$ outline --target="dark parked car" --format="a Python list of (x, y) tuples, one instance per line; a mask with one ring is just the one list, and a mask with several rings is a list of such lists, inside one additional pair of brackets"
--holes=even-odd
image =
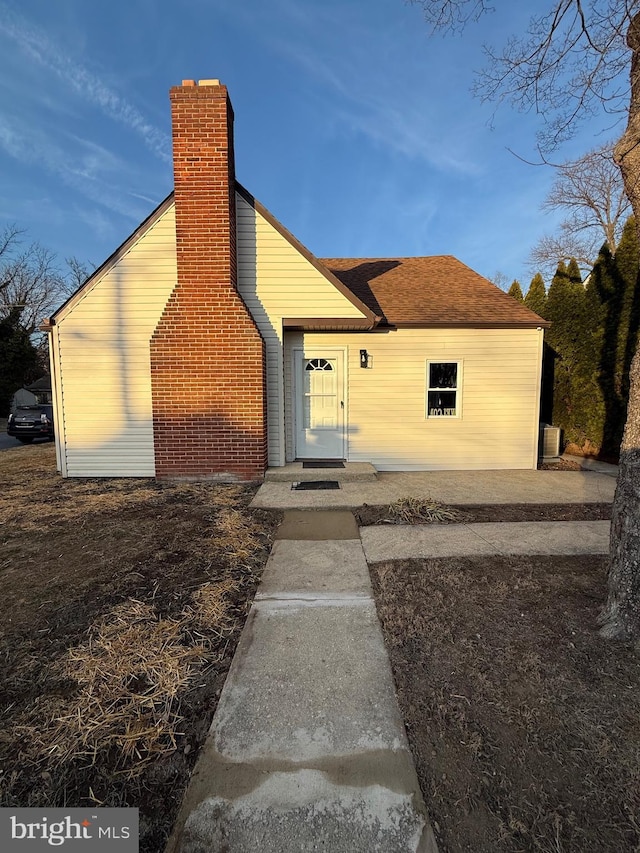
[(52, 404), (36, 404), (17, 408), (15, 412), (9, 415), (7, 426), (7, 433), (24, 443), (30, 443), (36, 438), (47, 438), (54, 440), (53, 409)]

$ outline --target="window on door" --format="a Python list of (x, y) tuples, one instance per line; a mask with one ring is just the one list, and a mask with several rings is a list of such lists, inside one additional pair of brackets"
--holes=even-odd
[(427, 401), (426, 414), (427, 418), (460, 418), (461, 368), (461, 361), (427, 361)]
[(307, 361), (305, 369), (307, 371), (317, 371), (315, 370), (331, 371), (334, 369), (332, 363), (326, 359), (322, 358), (315, 358)]

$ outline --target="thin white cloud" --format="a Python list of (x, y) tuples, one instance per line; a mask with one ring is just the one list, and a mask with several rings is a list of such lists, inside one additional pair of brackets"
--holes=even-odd
[(466, 116), (458, 116), (452, 128), (449, 120), (447, 139), (443, 135), (443, 121), (436, 111), (435, 102), (429, 102), (424, 87), (409, 78), (404, 86), (396, 77), (389, 79), (386, 70), (394, 58), (389, 55), (394, 39), (363, 22), (360, 14), (351, 15), (341, 7), (340, 28), (336, 29), (335, 10), (322, 4), (307, 5), (288, 0), (274, 0), (267, 14), (273, 15), (273, 4), (281, 24), (278, 35), (274, 37), (272, 28), (264, 26), (261, 17), (268, 7), (247, 9), (237, 4), (233, 6), (233, 16), (278, 54), (299, 67), (328, 94), (322, 98), (322, 108), (337, 130), (361, 134), (378, 146), (401, 156), (423, 161), (438, 171), (474, 177), (482, 172), (474, 152), (464, 142), (475, 129)]
[(82, 159), (77, 165), (77, 169), (90, 177), (94, 177), (106, 173), (112, 172), (121, 176), (126, 172), (131, 170), (131, 166), (111, 151), (92, 140), (81, 137), (75, 134), (65, 133), (66, 138), (73, 141), (82, 151)]
[(373, 103), (359, 112), (355, 110), (337, 110), (337, 114), (343, 125), (367, 136), (372, 141), (405, 157), (423, 160), (438, 171), (470, 176), (479, 175), (482, 170), (474, 160), (464, 156), (464, 152), (457, 152), (442, 136), (435, 138), (432, 128), (427, 126), (424, 115), (416, 115), (413, 110), (396, 108), (384, 103), (378, 104)]
[(131, 197), (139, 199), (149, 203), (155, 206), (159, 204), (162, 199), (156, 197), (154, 198), (138, 192), (130, 191), (129, 194)]
[(10, 207), (6, 209), (0, 207), (0, 219), (13, 223), (27, 221), (32, 223), (37, 222), (46, 222), (48, 226), (54, 225), (62, 227), (65, 223), (65, 213), (58, 202), (47, 195), (43, 195), (36, 192), (36, 194), (30, 197), (23, 195), (12, 198)]
[(150, 150), (166, 163), (171, 160), (171, 148), (169, 136), (154, 126), (132, 105), (102, 82), (96, 75), (82, 65), (72, 60), (41, 31), (12, 10), (4, 3), (0, 3), (0, 32), (14, 41), (31, 58), (58, 76), (70, 88), (80, 96), (99, 107), (108, 117), (128, 127), (139, 135)]
[(117, 231), (112, 220), (97, 208), (86, 209), (76, 206), (74, 208), (77, 218), (81, 221), (100, 239), (106, 242), (112, 241), (116, 235)]
[(340, 60), (345, 64), (341, 73), (338, 60), (330, 68), (326, 60), (308, 51), (300, 51), (295, 44), (281, 43), (281, 51), (315, 78), (341, 96), (347, 103), (347, 107), (342, 106), (336, 101), (332, 107), (337, 125), (362, 133), (375, 143), (403, 156), (423, 160), (433, 167), (441, 171), (458, 173), (462, 175), (477, 175), (481, 171), (475, 160), (433, 131), (438, 125), (436, 116), (426, 112), (423, 99), (417, 103), (409, 94), (404, 97), (384, 80), (369, 81), (369, 85), (365, 88), (357, 80), (363, 75), (355, 69), (349, 69), (345, 60)]
[(85, 197), (99, 204), (106, 209), (135, 220), (141, 219), (143, 214), (139, 207), (135, 207), (125, 201), (127, 193), (114, 191), (113, 182), (101, 177), (103, 171), (100, 160), (93, 149), (69, 151), (57, 147), (50, 137), (32, 127), (28, 127), (15, 120), (0, 115), (0, 147), (10, 156), (20, 162), (37, 165), (60, 179), (67, 185)]

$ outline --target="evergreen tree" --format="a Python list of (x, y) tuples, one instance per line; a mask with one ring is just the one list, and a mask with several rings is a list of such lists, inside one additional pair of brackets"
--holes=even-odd
[(575, 285), (582, 285), (582, 279), (579, 266), (575, 258), (572, 257), (569, 262), (567, 266), (567, 274), (571, 283)]
[(575, 362), (571, 377), (571, 392), (572, 406), (571, 431), (575, 439), (587, 452), (599, 452), (603, 446), (607, 425), (607, 403), (600, 378), (601, 372), (602, 333), (602, 306), (592, 286), (583, 284), (578, 264), (573, 258), (566, 269), (571, 283), (574, 314), (573, 318), (575, 339), (574, 354)]
[(578, 265), (572, 261), (567, 265), (560, 263), (549, 290), (546, 306), (542, 310), (553, 325), (546, 334), (546, 342), (553, 354), (553, 422), (564, 430), (566, 440), (576, 443), (585, 450), (617, 457), (621, 443), (629, 394), (629, 369), (637, 342), (640, 323), (640, 254), (634, 221), (630, 220), (626, 226), (614, 257), (605, 242), (586, 282), (582, 283)]
[(632, 215), (626, 222), (615, 256), (615, 262), (621, 285), (620, 314), (617, 322), (618, 334), (615, 362), (615, 382), (624, 401), (625, 413), (629, 395), (629, 371), (638, 340), (638, 331), (640, 324), (640, 251), (635, 220)]
[(524, 300), (524, 304), (531, 310), (540, 316), (546, 319), (546, 315), (547, 295), (545, 285), (542, 277), (540, 273), (536, 273), (531, 282), (528, 291)]
[[(594, 326), (591, 338), (592, 345), (597, 359), (597, 376), (605, 411), (600, 436), (600, 446), (606, 453), (614, 452), (616, 441), (619, 447), (621, 435), (616, 436), (617, 429), (615, 425), (620, 422), (620, 389), (615, 387), (615, 367), (617, 344), (617, 319), (620, 313), (619, 296), (619, 277), (614, 258), (606, 242), (601, 249), (586, 286), (586, 296)], [(593, 440), (597, 443), (598, 438), (594, 436)]]
[(566, 440), (585, 446), (603, 417), (593, 419), (594, 405), (593, 392), (598, 389), (597, 377), (594, 373), (593, 356), (586, 357), (585, 353), (592, 350), (585, 344), (591, 333), (591, 325), (585, 291), (577, 265), (572, 262), (567, 266), (561, 261), (549, 289), (545, 317), (553, 323), (547, 334), (547, 342), (555, 354), (553, 422), (563, 429)]
[(570, 422), (571, 406), (570, 383), (570, 363), (565, 362), (565, 357), (568, 353), (568, 349), (565, 345), (567, 307), (570, 301), (570, 284), (565, 264), (562, 260), (558, 266), (551, 283), (547, 297), (545, 319), (550, 320), (552, 324), (545, 334), (547, 343), (554, 355), (554, 384), (553, 407), (553, 423), (562, 428), (567, 439), (567, 427)]
[(0, 319), (0, 415), (6, 416), (8, 414), (12, 397), (16, 390), (34, 380), (38, 375), (37, 358), (37, 351), (31, 342), (28, 332), (20, 325), (20, 309), (15, 308), (10, 310), (6, 317)]
[(560, 261), (549, 288), (546, 304), (546, 319), (550, 320), (553, 324), (547, 333), (547, 341), (556, 351), (560, 357), (569, 356), (569, 349), (568, 342), (572, 336), (572, 325), (570, 318), (572, 299), (572, 287), (565, 263)]
[(524, 302), (524, 298), (521, 287), (518, 281), (514, 280), (511, 285), (508, 291), (508, 295), (516, 299), (520, 302)]
[[(604, 245), (592, 272), (593, 286), (599, 300), (600, 334), (600, 363), (599, 380), (606, 407), (606, 418), (603, 433), (603, 450), (606, 455), (617, 455), (621, 443), (629, 395), (629, 370), (638, 339), (638, 326), (640, 322), (640, 302), (639, 271), (640, 259), (635, 221), (631, 217), (626, 224), (614, 257)], [(591, 303), (595, 303), (595, 297), (591, 297)]]

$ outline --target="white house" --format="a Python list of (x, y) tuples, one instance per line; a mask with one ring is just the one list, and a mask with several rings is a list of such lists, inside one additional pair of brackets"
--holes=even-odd
[(261, 479), (267, 466), (280, 466), (295, 459), (333, 459), (370, 462), (380, 470), (536, 468), (544, 320), (451, 256), (405, 258), (317, 259), (234, 179), (233, 114), (225, 87), (211, 79), (172, 88), (175, 190), (131, 236), (49, 320), (51, 367), (56, 415), (58, 464), (63, 476), (200, 476), (221, 479)]

